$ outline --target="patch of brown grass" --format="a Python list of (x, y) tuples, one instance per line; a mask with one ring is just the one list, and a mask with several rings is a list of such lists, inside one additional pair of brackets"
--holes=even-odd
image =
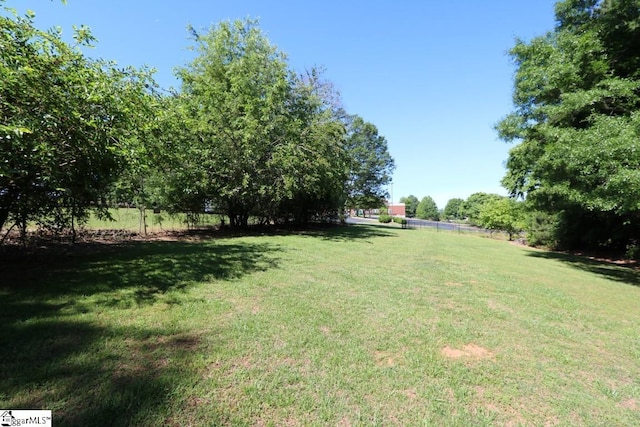
[(472, 343), (464, 345), (462, 349), (458, 349), (446, 346), (441, 350), (441, 354), (446, 357), (452, 359), (458, 359), (463, 358), (476, 360), (483, 359), (493, 358), (495, 356), (493, 352), (485, 348)]

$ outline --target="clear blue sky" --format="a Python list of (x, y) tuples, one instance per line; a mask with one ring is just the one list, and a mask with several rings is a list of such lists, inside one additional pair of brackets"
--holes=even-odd
[(148, 65), (157, 69), (156, 80), (164, 87), (180, 85), (173, 75), (174, 67), (186, 64), (191, 56), (186, 25), (201, 29), (223, 20), (252, 17), (260, 19), (260, 26), (271, 42), (288, 55), (292, 67), (298, 70), (318, 65), (326, 67), (326, 76), (340, 92), (347, 111), (375, 124), (388, 141), (389, 150), (397, 165), (390, 190), (394, 201), (409, 195), (433, 197), (440, 208), (452, 197), (465, 198), (477, 191), (505, 193), (500, 184), (510, 146), (498, 139), (492, 126), (510, 111), (514, 68), (506, 53), (517, 37), (527, 40), (550, 30), (554, 27), (553, 0), (526, 0), (391, 1), (217, 0), (150, 1), (146, 0), (69, 0), (66, 6), (57, 0), (8, 0), (6, 4), (21, 11), (35, 10), (37, 27), (45, 29), (58, 24), (70, 38), (73, 25), (87, 24), (99, 41), (95, 49), (86, 52), (92, 56), (115, 60), (121, 65)]

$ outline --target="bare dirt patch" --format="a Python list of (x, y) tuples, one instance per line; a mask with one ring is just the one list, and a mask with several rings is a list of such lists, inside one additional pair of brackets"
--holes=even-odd
[(403, 358), (402, 354), (388, 351), (376, 351), (374, 354), (376, 366), (381, 367), (394, 367), (398, 365), (403, 363)]
[(631, 398), (622, 402), (620, 405), (624, 408), (636, 411), (640, 410), (640, 404), (636, 398)]
[(406, 390), (405, 389), (404, 393), (409, 400), (415, 400), (418, 396), (417, 390), (414, 388)]
[(472, 343), (470, 343), (465, 345), (460, 349), (453, 348), (449, 346), (445, 346), (441, 351), (441, 354), (446, 357), (452, 359), (458, 359), (462, 358), (478, 360), (479, 359), (485, 359), (492, 358), (496, 355), (489, 350), (485, 348)]

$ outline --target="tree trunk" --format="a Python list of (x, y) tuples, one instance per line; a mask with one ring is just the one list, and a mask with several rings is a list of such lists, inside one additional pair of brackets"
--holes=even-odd
[(8, 208), (4, 208), (0, 209), (0, 230), (2, 230), (9, 216), (9, 212), (10, 213)]
[(72, 240), (72, 244), (74, 244), (76, 243), (76, 239), (75, 220), (75, 208), (72, 208), (71, 219), (71, 226)]
[(139, 232), (143, 234), (146, 238), (147, 234), (146, 211), (146, 206), (138, 204), (139, 216)]

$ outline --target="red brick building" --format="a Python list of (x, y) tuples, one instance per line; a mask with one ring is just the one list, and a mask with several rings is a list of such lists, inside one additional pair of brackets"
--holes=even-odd
[[(405, 205), (404, 203), (400, 203), (390, 204), (386, 201), (387, 214), (392, 216), (405, 217), (406, 214)], [(350, 216), (357, 216), (362, 215), (366, 217), (371, 216), (377, 216), (382, 213), (385, 213), (379, 209), (373, 209), (371, 210), (350, 210), (349, 213)]]
[(387, 210), (388, 214), (392, 216), (405, 217), (406, 212), (405, 207), (405, 203), (390, 203), (392, 204), (387, 204)]

